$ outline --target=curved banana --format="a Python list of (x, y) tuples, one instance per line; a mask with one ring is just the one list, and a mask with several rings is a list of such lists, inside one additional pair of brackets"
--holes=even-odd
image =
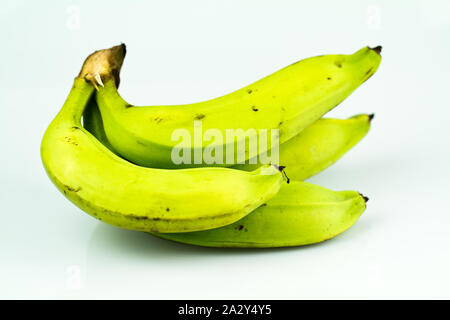
[[(285, 167), (285, 173), (290, 179), (302, 181), (324, 170), (338, 160), (364, 137), (368, 133), (373, 115), (365, 114), (360, 114), (347, 119), (334, 119), (322, 118), (312, 124), (299, 134), (293, 138), (280, 145), (279, 150), (280, 163)], [(108, 140), (104, 131), (101, 115), (93, 98), (87, 107), (83, 117), (85, 128), (96, 137), (101, 142), (110, 149), (113, 150)], [(256, 170), (262, 164), (257, 162), (256, 164), (239, 164), (232, 167), (232, 168), (241, 170), (250, 171)]]
[[(110, 50), (99, 51), (88, 57), (79, 76), (75, 80), (71, 91), (61, 110), (45, 132), (41, 145), (41, 155), (44, 166), (50, 179), (67, 198), (87, 213), (107, 223), (124, 228), (143, 231), (174, 232), (203, 230), (223, 226), (238, 220), (274, 196), (279, 190), (282, 180), (281, 173), (272, 166), (267, 166), (253, 172), (247, 172), (225, 168), (202, 168), (178, 170), (165, 170), (139, 167), (117, 156), (110, 151), (81, 126), (81, 116), (95, 88), (87, 81), (96, 81), (102, 76), (106, 79), (108, 74), (119, 74), (121, 50), (117, 47)], [(260, 174), (260, 170), (265, 170), (264, 174)]]
[(289, 184), (283, 185), (279, 193), (271, 200), (242, 219), (232, 224), (217, 229), (195, 232), (166, 234), (158, 233), (151, 233), (158, 237), (188, 244), (211, 247), (236, 247), (251, 248), (297, 246), (317, 243), (332, 238), (350, 228), (359, 218), (365, 209), (367, 198), (354, 191), (347, 191), (335, 192), (322, 187), (304, 182), (293, 181)]
[[(354, 146), (368, 133), (373, 115), (362, 114), (346, 119), (330, 119), (324, 118), (317, 121), (308, 127), (295, 137), (280, 145), (279, 150), (279, 163), (285, 167), (285, 173), (290, 179), (302, 181), (324, 170), (341, 158), (342, 156)], [(241, 170), (251, 171), (256, 169), (262, 165), (255, 160), (256, 164), (239, 164), (232, 167)]]
[[(371, 48), (365, 47), (351, 55), (325, 55), (301, 60), (252, 84), (225, 96), (194, 104), (167, 106), (135, 107), (126, 102), (119, 94), (114, 81), (110, 79), (100, 79), (96, 98), (103, 119), (106, 136), (116, 151), (127, 159), (139, 165), (150, 167), (175, 168), (206, 166), (228, 166), (243, 162), (267, 151), (278, 141), (282, 143), (292, 138), (342, 101), (371, 76), (376, 72), (381, 60), (381, 47)], [(187, 162), (174, 161), (173, 152), (180, 149), (179, 154), (186, 155)], [(208, 150), (216, 150), (214, 159), (201, 157)], [(228, 139), (227, 130), (242, 130)], [(266, 130), (279, 129), (273, 137)], [(249, 147), (251, 141), (257, 141), (257, 148)], [(176, 129), (185, 131), (186, 136), (179, 135)], [(211, 136), (205, 137), (209, 129)]]

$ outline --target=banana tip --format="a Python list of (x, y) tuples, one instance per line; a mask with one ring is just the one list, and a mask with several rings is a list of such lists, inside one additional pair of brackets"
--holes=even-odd
[(368, 115), (369, 122), (373, 121), (372, 120), (375, 116), (375, 114), (373, 113)]
[(287, 185), (288, 184), (290, 183), (290, 179), (287, 175), (284, 169), (287, 167), (285, 166), (279, 166), (275, 164), (273, 164), (274, 167), (279, 171), (280, 171), (286, 180)]
[(365, 196), (361, 193), (359, 193), (362, 198), (363, 198), (366, 204), (369, 200), (370, 199), (366, 196)]
[(382, 50), (382, 46), (375, 46), (377, 47), (369, 48), (378, 54), (379, 55), (380, 55)]
[(126, 53), (126, 47), (125, 43), (121, 42), (123, 43), (120, 44), (121, 50), (123, 50), (123, 54), (125, 57)]

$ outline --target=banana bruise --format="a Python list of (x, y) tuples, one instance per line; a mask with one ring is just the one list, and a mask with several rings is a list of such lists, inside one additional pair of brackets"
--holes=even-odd
[[(373, 115), (366, 114), (362, 114), (345, 119), (330, 119), (326, 118), (320, 119), (308, 127), (295, 137), (280, 145), (279, 152), (280, 164), (285, 167), (285, 173), (290, 179), (295, 180), (302, 181), (324, 170), (337, 161), (363, 138), (369, 131)], [(94, 99), (92, 99), (84, 115), (85, 123), (85, 128), (95, 136), (101, 142), (110, 149), (112, 148), (104, 132), (102, 118)], [(239, 164), (232, 167), (239, 170), (252, 171), (258, 169), (262, 164), (255, 158), (256, 164)]]
[(161, 238), (187, 244), (210, 247), (262, 248), (296, 246), (318, 243), (336, 236), (351, 227), (365, 210), (367, 198), (354, 191), (345, 191), (335, 192), (319, 186), (304, 182), (293, 181), (289, 184), (283, 185), (279, 193), (271, 200), (242, 219), (232, 224), (217, 229), (195, 232), (166, 234), (160, 233), (151, 233)]
[(281, 173), (273, 166), (266, 166), (252, 172), (247, 172), (226, 168), (203, 168), (172, 170), (165, 170), (140, 167), (118, 157), (81, 126), (81, 117), (94, 91), (94, 87), (90, 82), (97, 83), (98, 78), (109, 74), (118, 74), (119, 65), (115, 62), (121, 53), (116, 50), (105, 51), (101, 50), (88, 57), (62, 108), (45, 132), (41, 145), (41, 157), (48, 176), (55, 185), (70, 201), (89, 214), (102, 221), (118, 227), (142, 231), (175, 232), (205, 230), (229, 224), (240, 219), (273, 197), (278, 191), (283, 179)]
[[(119, 154), (136, 164), (149, 167), (172, 168), (207, 166), (230, 166), (255, 157), (269, 150), (272, 145), (288, 141), (340, 103), (359, 86), (375, 73), (381, 61), (381, 47), (371, 48), (365, 47), (350, 55), (325, 55), (305, 59), (291, 65), (239, 90), (218, 98), (193, 104), (166, 106), (136, 107), (127, 102), (119, 95), (115, 82), (111, 79), (104, 79), (96, 95), (96, 99), (103, 119), (105, 132), (110, 143)], [(187, 161), (180, 163), (173, 160), (173, 151), (177, 148), (187, 150)], [(212, 159), (204, 157), (196, 162), (195, 155), (214, 149), (217, 156)], [(211, 129), (215, 131), (210, 137), (198, 140), (196, 131), (204, 133)], [(235, 130), (235, 136), (227, 137), (227, 130)], [(187, 134), (183, 137), (175, 133), (177, 129)], [(250, 147), (250, 141), (256, 141), (258, 147)], [(272, 129), (279, 130), (272, 138)], [(243, 149), (237, 147), (244, 145)]]

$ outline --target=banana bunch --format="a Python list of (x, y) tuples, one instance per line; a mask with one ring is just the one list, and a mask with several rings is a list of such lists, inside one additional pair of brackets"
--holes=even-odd
[[(248, 86), (219, 98), (188, 105), (136, 107), (125, 101), (118, 93), (120, 71), (126, 50), (124, 44), (108, 49), (96, 51), (86, 59), (63, 106), (45, 132), (41, 145), (41, 158), (49, 178), (68, 199), (91, 216), (117, 227), (147, 232), (158, 237), (188, 244), (217, 247), (275, 247), (311, 244), (329, 239), (351, 227), (365, 210), (367, 198), (354, 191), (333, 191), (302, 181), (332, 165), (368, 133), (373, 115), (362, 114), (346, 119), (330, 119), (321, 117), (336, 106), (375, 73), (381, 61), (381, 47), (365, 47), (350, 55), (327, 55), (301, 60)], [(267, 161), (269, 154), (278, 156)], [(228, 135), (232, 130), (234, 134), (230, 140)]]

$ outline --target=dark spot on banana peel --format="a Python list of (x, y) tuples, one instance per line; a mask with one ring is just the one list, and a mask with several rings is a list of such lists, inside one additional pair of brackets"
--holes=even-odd
[(369, 68), (366, 72), (365, 75), (368, 75), (373, 69), (373, 67)]
[(168, 213), (170, 210), (170, 208), (167, 207), (166, 210)]
[(163, 119), (164, 118), (157, 117), (154, 119), (157, 124), (159, 124)]
[(251, 94), (253, 91), (254, 90), (248, 89), (247, 92), (249, 94)]
[(73, 138), (69, 137), (67, 137), (67, 136), (63, 138), (64, 141), (75, 146), (78, 146), (78, 143), (76, 141), (75, 142)]
[[(82, 188), (80, 187), (74, 188), (70, 186), (66, 185), (64, 185), (64, 188), (67, 190), (71, 192), (75, 192), (75, 193), (80, 191)], [(65, 191), (64, 189), (63, 191)]]
[(238, 228), (239, 231), (243, 229), (244, 228), (243, 225), (239, 225)]
[(327, 77), (327, 80), (331, 80), (332, 78), (331, 77)]
[(126, 218), (133, 220), (145, 220), (154, 221), (158, 221), (163, 220), (159, 217), (155, 217), (151, 218), (146, 216), (140, 216), (132, 214), (122, 215), (124, 214), (119, 213), (119, 215), (121, 215)]
[(147, 146), (145, 142), (144, 144), (144, 142), (140, 140), (136, 140), (136, 143), (143, 146)]
[(204, 117), (205, 119), (205, 115), (203, 114), (197, 114), (194, 118), (194, 119), (199, 120), (203, 119)]
[[(159, 221), (166, 221), (170, 222), (179, 221), (186, 221), (186, 219), (182, 218), (176, 218), (170, 217), (172, 218), (156, 217), (143, 216), (132, 214), (124, 214), (120, 212), (116, 212), (108, 210), (105, 210), (105, 214), (106, 213), (114, 215), (119, 215), (124, 218), (126, 218), (132, 220), (138, 220)], [(228, 213), (229, 212), (215, 216), (215, 218), (227, 217), (231, 214), (234, 214), (234, 212)], [(198, 220), (204, 220), (211, 219), (211, 217), (207, 216), (203, 217), (197, 217)], [(250, 204), (249, 204), (244, 207), (246, 207), (250, 206)], [(155, 212), (152, 212), (148, 214), (152, 214)]]
[(338, 68), (342, 68), (342, 63), (337, 61), (336, 60), (335, 64)]
[(252, 110), (256, 112), (256, 111), (260, 110), (255, 106), (252, 106)]
[(124, 107), (127, 109), (135, 106), (128, 104)]
[(76, 131), (74, 130), (80, 130), (82, 129), (77, 126), (73, 126), (72, 129), (72, 130)]
[(283, 123), (283, 121), (280, 121), (278, 125), (279, 126), (281, 126)]

